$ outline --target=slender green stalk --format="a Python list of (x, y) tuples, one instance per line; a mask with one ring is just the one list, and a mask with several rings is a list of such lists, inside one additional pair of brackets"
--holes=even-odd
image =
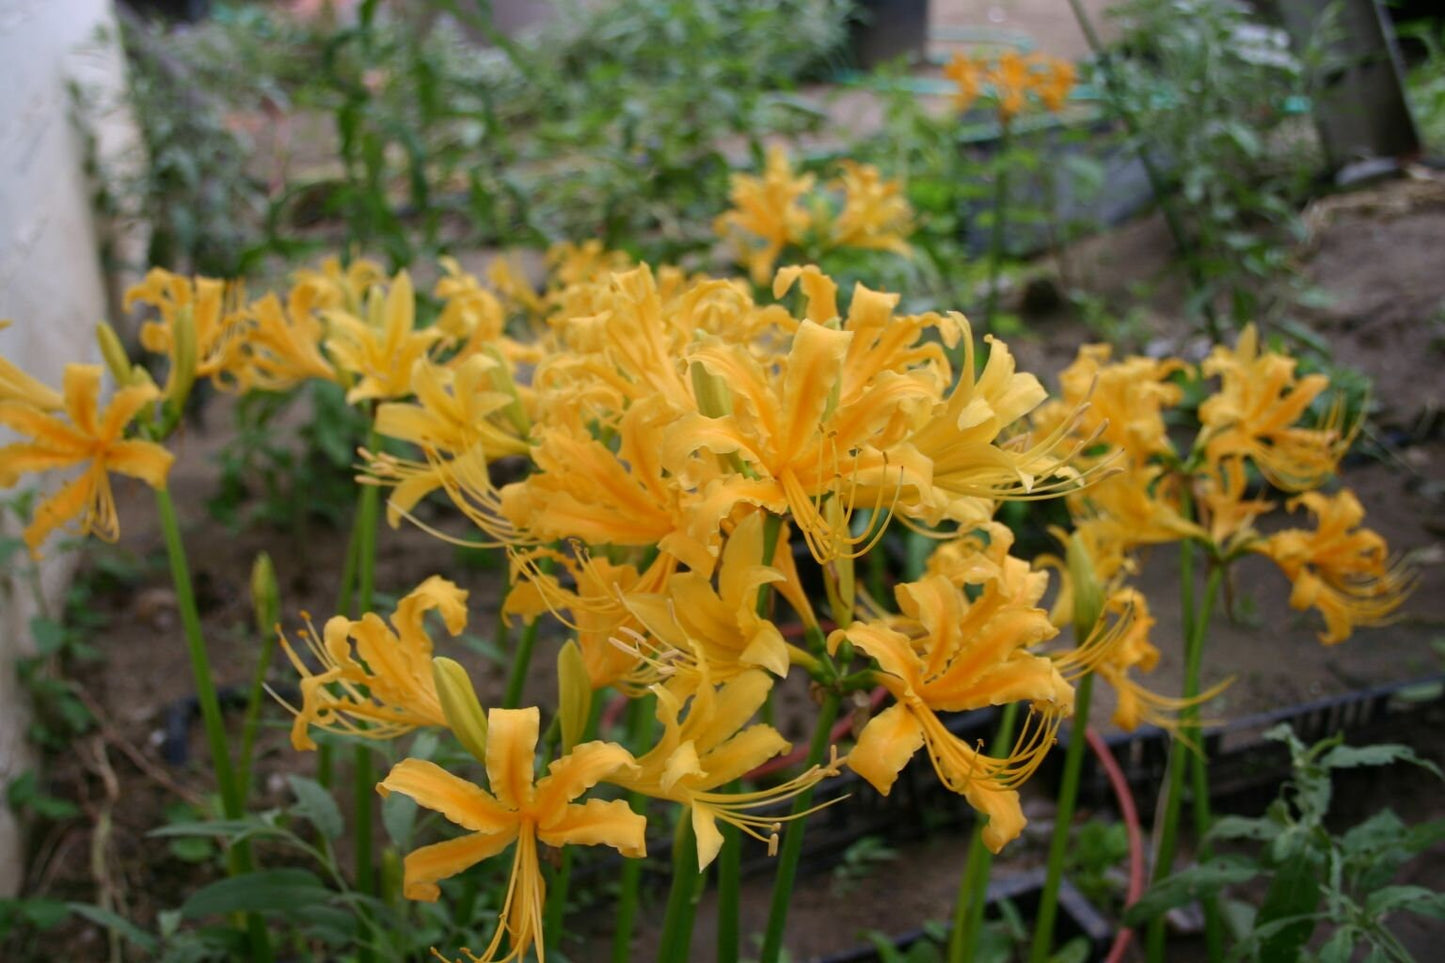
[[(717, 963), (738, 963), (740, 949), (740, 927), (741, 834), (736, 826), (725, 822), (722, 826), (723, 844), (717, 858)], [(735, 792), (740, 789), (740, 782), (734, 781), (726, 791)]]
[[(1164, 178), (1140, 134), (1139, 123), (1127, 105), (1109, 57), (1105, 52), (1091, 20), (1079, 0), (1069, 0), (1070, 7), (1104, 78), (1108, 104), (1125, 127), (1175, 245), (1185, 261), (1191, 285), (1197, 292), (1205, 289), (1204, 271), (1194, 245), (1190, 241), (1169, 192)], [(1213, 341), (1222, 341), (1217, 315), (1213, 305), (1207, 297), (1202, 303), (1208, 333)]]
[(558, 948), (563, 934), (563, 928), (572, 864), (573, 847), (562, 846), (560, 861), (550, 875), (544, 912), (543, 946)]
[[(993, 855), (982, 842), (982, 831), (988, 817), (980, 814), (976, 820), (956, 902), (948, 949), (948, 963), (971, 963), (976, 956), (987, 900), (987, 885), (992, 865)], [(1006, 754), (1014, 741), (1019, 707), (1019, 703), (1010, 703), (1003, 709), (998, 729), (990, 748), (991, 755), (1000, 756)]]
[[(1168, 768), (1168, 781), (1153, 877), (1155, 885), (1170, 874), (1177, 849), (1177, 838), (1184, 786), (1185, 770), (1189, 763), (1186, 754), (1191, 751), (1202, 754), (1197, 706), (1191, 706), (1182, 711), (1180, 733), (1171, 746)], [(1181, 549), (1181, 577), (1188, 576), (1182, 594), (1185, 635), (1185, 673), (1182, 696), (1187, 701), (1199, 695), (1203, 651), (1208, 623), (1224, 573), (1224, 566), (1214, 565), (1209, 574), (1202, 608), (1195, 612), (1193, 601), (1193, 546), (1186, 542)], [(1146, 949), (1150, 963), (1163, 963), (1165, 950), (1165, 919), (1161, 916), (1151, 920), (1146, 935)], [(1207, 807), (1207, 774), (1202, 781), (1196, 776), (1194, 792), (1203, 791)], [(1214, 936), (1222, 949), (1222, 928)]]
[[(356, 888), (362, 894), (375, 897), (379, 892), (373, 847), (376, 776), (371, 746), (364, 740), (359, 740), (353, 749), (353, 835)], [(356, 571), (357, 596), (355, 613), (360, 615), (370, 611), (374, 603), (376, 546), (380, 490), (375, 485), (365, 485), (360, 494), (355, 535), (357, 544)], [(359, 963), (370, 963), (376, 957), (370, 944), (362, 943), (358, 950)], [(374, 451), (378, 446), (378, 438), (374, 426), (368, 434), (367, 448)]]
[[(637, 912), (642, 866), (641, 859), (624, 859), (619, 881), (620, 891), (616, 913), (612, 954), (612, 963), (630, 963), (632, 956), (631, 940)], [(651, 697), (629, 700), (626, 717), (627, 747), (634, 752), (641, 752), (650, 734), (655, 718), (651, 711)], [(633, 791), (627, 799), (634, 812), (645, 813), (646, 797)]]
[(276, 646), (277, 632), (272, 629), (263, 633), (262, 646), (249, 688), (245, 715), (243, 721), (242, 740), (237, 780), (243, 807), (251, 789), (251, 776), (255, 741), (258, 728), (266, 671), (270, 664)]
[(510, 709), (517, 708), (520, 703), (533, 655), (541, 620), (533, 619), (526, 624), (513, 659), (504, 696), (503, 707)]
[(984, 331), (992, 331), (999, 298), (999, 278), (1004, 252), (1009, 185), (1007, 155), (1011, 146), (1011, 127), (1008, 119), (1001, 123), (1001, 132), (999, 140), (998, 163), (995, 164), (992, 221), (987, 264), (988, 276), (986, 301), (983, 320)]
[[(244, 812), (244, 799), (227, 745), (227, 738), (200, 619), (174, 504), (166, 488), (156, 490), (157, 506), (185, 637), (206, 736), (225, 818), (229, 820), (240, 819)], [(247, 933), (253, 959), (267, 963), (273, 958), (269, 936), (259, 914), (246, 914)], [(233, 877), (252, 870), (250, 843), (243, 841), (232, 846), (228, 854), (228, 870)]]
[(228, 820), (239, 818), (243, 811), (215, 684), (212, 673), (173, 501), (165, 488), (156, 491), (160, 518), (204, 727), (224, 814)]
[(698, 857), (690, 810), (685, 810), (680, 817), (674, 834), (672, 876), (661, 941), (658, 954), (658, 960), (690, 960), (690, 946), (697, 902), (704, 876), (697, 866)]
[[(1199, 723), (1199, 705), (1190, 705), (1181, 714), (1181, 726), (1186, 740), (1197, 748), (1190, 758), (1192, 776), (1194, 825), (1199, 860), (1207, 859), (1209, 855), (1207, 837), (1212, 825), (1208, 776), (1208, 760)], [(1205, 602), (1197, 614), (1194, 678), (1194, 694), (1198, 693), (1203, 648), (1214, 603), (1225, 571), (1223, 565), (1214, 565), (1206, 584)], [(1211, 963), (1222, 963), (1225, 955), (1224, 922), (1217, 895), (1206, 895), (1202, 900), (1205, 918), (1206, 945)]]
[(1065, 758), (1049, 855), (1046, 879), (1035, 921), (1034, 936), (1030, 954), (1030, 963), (1047, 963), (1051, 953), (1059, 892), (1069, 845), (1085, 749), (1094, 674), (1090, 671), (1080, 679), (1076, 688), (1074, 717)]
[[(758, 963), (777, 963), (781, 954), (784, 931), (806, 827), (805, 820), (796, 817), (811, 808), (815, 786), (807, 789), (796, 797), (791, 811), (794, 818), (789, 821), (784, 832), (781, 852), (778, 861), (768, 923)], [(821, 763), (830, 743), (831, 731), (839, 710), (840, 700), (836, 690), (828, 689), (825, 693), (816, 724), (805, 766), (811, 767)]]

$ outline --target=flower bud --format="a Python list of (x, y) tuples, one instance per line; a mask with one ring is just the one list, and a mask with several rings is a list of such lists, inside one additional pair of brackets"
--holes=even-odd
[(257, 626), (263, 636), (272, 631), (279, 618), (279, 592), (274, 567), (268, 554), (263, 551), (256, 556), (251, 573), (250, 584), (251, 599)]
[(733, 408), (731, 394), (724, 380), (720, 377), (709, 372), (702, 363), (695, 361), (690, 365), (689, 371), (699, 412), (708, 418), (720, 418), (732, 414)]
[(485, 762), (488, 726), (485, 714), (480, 705), (470, 678), (465, 668), (455, 661), (445, 657), (434, 657), (432, 661), (433, 676), (439, 700), (450, 729), (462, 744), (477, 760)]
[(170, 370), (166, 387), (166, 406), (173, 423), (178, 422), (189, 394), (194, 385), (198, 360), (197, 335), (193, 309), (189, 304), (177, 310), (172, 327), (173, 339)]
[(567, 753), (579, 742), (585, 731), (591, 710), (592, 696), (592, 687), (581, 650), (575, 640), (569, 640), (561, 649), (558, 656), (559, 705), (558, 710), (562, 742), (562, 752)]
[(1073, 621), (1077, 638), (1081, 641), (1089, 636), (1103, 614), (1106, 600), (1104, 591), (1098, 580), (1097, 575), (1088, 551), (1079, 535), (1076, 531), (1070, 536), (1066, 552), (1066, 559), (1073, 596)]
[(102, 321), (97, 324), (95, 330), (97, 341), (103, 358), (118, 387), (125, 387), (130, 384), (133, 374), (132, 364), (117, 334), (107, 322)]

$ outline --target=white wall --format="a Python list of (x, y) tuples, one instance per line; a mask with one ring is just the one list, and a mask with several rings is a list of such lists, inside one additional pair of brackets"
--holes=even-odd
[[(85, 139), (76, 128), (68, 85), (73, 80), (101, 93), (111, 108), (89, 124), (102, 155), (138, 157), (134, 130), (121, 110), (124, 64), (115, 41), (115, 20), (110, 0), (0, 0), (0, 317), (16, 322), (0, 334), (0, 353), (36, 376), (56, 386), (66, 361), (97, 361), (92, 329), (107, 314), (107, 282), (99, 262), (97, 228), (90, 211), (91, 190), (85, 172)], [(24, 738), (23, 695), (18, 689), (12, 662), (28, 649), (27, 626), (36, 609), (34, 593), (25, 581), (0, 581), (0, 786), (31, 764)], [(23, 853), (13, 815), (0, 800), (0, 895), (12, 894), (20, 881)], [(52, 606), (59, 597), (70, 569), (67, 558), (47, 558), (42, 583)], [(0, 430), (0, 445), (13, 440)]]

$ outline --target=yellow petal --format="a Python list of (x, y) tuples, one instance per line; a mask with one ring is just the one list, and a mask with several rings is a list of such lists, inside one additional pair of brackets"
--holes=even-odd
[(602, 779), (622, 768), (634, 766), (633, 757), (624, 747), (613, 743), (595, 741), (576, 746), (571, 752), (549, 764), (547, 775), (536, 783), (535, 808), (540, 814), (552, 811), (575, 799)]
[(436, 882), (461, 872), (476, 864), (501, 852), (516, 838), (517, 832), (513, 825), (503, 831), (492, 834), (476, 833), (443, 842), (422, 847), (406, 855), (404, 862), (404, 894), (408, 899), (430, 901), (438, 899), (440, 892)]
[(702, 806), (693, 806), (691, 810), (691, 821), (695, 838), (699, 872), (703, 871), (718, 855), (724, 842), (724, 838), (717, 826), (715, 817), (711, 811)]
[(538, 838), (550, 845), (606, 845), (618, 850), (626, 858), (640, 858), (646, 855), (645, 839), (646, 819), (633, 811), (625, 801), (592, 799), (581, 805), (568, 805), (556, 819), (538, 824)]
[(489, 711), (486, 767), (492, 791), (503, 805), (518, 809), (530, 807), (533, 797), (534, 757), (539, 734), (540, 711), (535, 706), (522, 709), (495, 708)]
[(917, 719), (903, 705), (895, 704), (876, 716), (864, 727), (855, 747), (848, 755), (848, 765), (884, 795), (888, 795), (900, 771), (913, 755), (924, 743), (924, 732)]
[(415, 800), (422, 807), (436, 811), (452, 822), (474, 832), (493, 834), (501, 832), (517, 823), (518, 816), (504, 808), (490, 793), (426, 760), (407, 758), (397, 763), (377, 787), (381, 793), (399, 792)]

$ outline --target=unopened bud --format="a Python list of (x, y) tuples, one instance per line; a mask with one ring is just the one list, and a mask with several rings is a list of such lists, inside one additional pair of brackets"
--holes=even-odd
[(1105, 594), (1098, 580), (1092, 559), (1079, 534), (1076, 532), (1070, 536), (1066, 552), (1066, 559), (1073, 596), (1073, 620), (1077, 639), (1081, 641), (1090, 635), (1104, 612)]
[(485, 762), (488, 727), (485, 714), (481, 707), (466, 669), (455, 661), (445, 657), (436, 657), (432, 659), (433, 676), (439, 700), (450, 729), (462, 744), (477, 760)]
[(580, 648), (575, 640), (570, 640), (562, 646), (558, 656), (559, 705), (558, 710), (563, 752), (569, 752), (583, 737), (590, 714), (593, 694), (590, 679)]
[(97, 341), (103, 358), (118, 387), (125, 387), (130, 384), (133, 373), (133, 366), (117, 334), (107, 322), (102, 321), (97, 324), (95, 330)]
[(256, 556), (251, 573), (250, 588), (253, 609), (258, 629), (263, 636), (272, 631), (278, 620), (279, 614), (279, 591), (273, 564), (268, 554), (263, 551)]
[(733, 410), (731, 392), (722, 378), (709, 372), (701, 362), (695, 361), (690, 364), (690, 375), (699, 412), (708, 418), (720, 418), (731, 414)]
[(172, 338), (171, 369), (168, 376), (166, 388), (166, 404), (173, 422), (178, 421), (195, 380), (198, 361), (197, 334), (193, 309), (189, 304), (177, 309), (172, 326)]

